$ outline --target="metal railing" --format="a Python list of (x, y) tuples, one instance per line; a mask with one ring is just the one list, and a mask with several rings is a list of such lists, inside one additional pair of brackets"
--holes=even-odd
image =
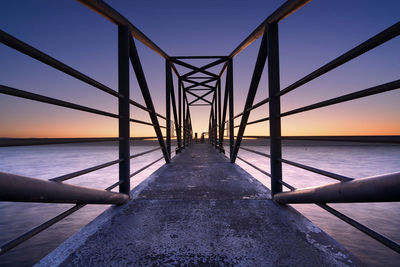
[[(400, 88), (400, 79), (355, 92), (281, 113), (280, 106), (281, 97), (303, 85), (399, 35), (400, 31), (400, 22), (397, 23), (381, 32), (285, 88), (280, 91), (278, 29), (279, 22), (309, 2), (308, 0), (289, 0), (270, 16), (251, 33), (229, 56), (218, 76), (218, 82), (226, 70), (225, 92), (222, 111), (221, 104), (220, 87), (216, 86), (218, 94), (214, 95), (213, 101), (214, 105), (211, 110), (210, 115), (209, 129), (210, 143), (221, 152), (224, 152), (224, 134), (225, 124), (228, 123), (230, 158), (232, 163), (239, 159), (263, 174), (271, 178), (271, 193), (274, 200), (281, 204), (300, 203), (314, 203), (325, 210), (363, 232), (396, 252), (400, 253), (400, 245), (361, 224), (330, 207), (326, 203), (383, 202), (400, 202), (400, 172), (373, 177), (354, 180), (351, 178), (295, 162), (282, 158), (282, 140), (310, 140), (391, 143), (400, 143), (400, 136), (381, 136), (376, 137), (364, 136), (360, 137), (350, 136), (339, 137), (333, 136), (314, 137), (310, 136), (281, 136), (281, 118), (287, 116), (353, 100), (393, 90)], [(232, 61), (235, 56), (260, 37), (262, 38), (248, 92), (243, 112), (234, 116)], [(296, 189), (282, 179), (282, 163), (325, 176), (341, 182), (337, 183), (308, 189)], [(270, 159), (270, 173), (238, 156), (239, 149)], [(270, 139), (270, 154), (264, 153), (241, 146), (243, 138)], [(264, 67), (268, 63), (268, 83), (269, 97), (257, 103), (253, 104)], [(269, 135), (263, 136), (245, 136), (245, 126), (268, 121), (270, 129)], [(252, 121), (248, 121), (251, 111), (269, 103), (269, 116)], [(234, 125), (234, 120), (241, 117), (240, 125)], [(283, 193), (282, 186), (286, 187), (291, 191)], [(238, 128), (237, 135), (234, 135), (234, 128)], [(230, 114), (226, 121), (226, 113)]]
[[(190, 144), (192, 129), (186, 95), (181, 95), (182, 82), (180, 80), (178, 103), (179, 112), (177, 112), (173, 83), (172, 70), (181, 79), (170, 57), (159, 48), (125, 18), (105, 3), (101, 1), (81, 0), (80, 2), (108, 19), (118, 26), (118, 91), (110, 88), (5, 32), (0, 30), (0, 42), (20, 52), (98, 89), (118, 99), (118, 114), (116, 114), (61, 100), (2, 85), (0, 85), (0, 93), (26, 99), (117, 119), (119, 123), (119, 135), (115, 138), (68, 138), (48, 139), (44, 138), (32, 139), (9, 139), (0, 141), (0, 146), (17, 146), (93, 142), (116, 141), (119, 145), (119, 159), (50, 179), (48, 181), (5, 173), (0, 173), (0, 201), (58, 203), (75, 203), (75, 206), (16, 238), (0, 246), (0, 255), (1, 255), (48, 228), (54, 224), (88, 204), (115, 204), (120, 205), (129, 201), (130, 187), (130, 178), (138, 174), (163, 159), (168, 164), (171, 159), (171, 124), (174, 123), (177, 140), (177, 153)], [(166, 59), (166, 117), (156, 112), (136, 47), (134, 39), (138, 40)], [(63, 183), (68, 180), (118, 164), (119, 166), (119, 180), (104, 190), (74, 186)], [(159, 150), (161, 149), (163, 156), (151, 162), (133, 173), (130, 173), (130, 160)], [(131, 63), (143, 97), (145, 106), (131, 99), (129, 95), (129, 67)], [(159, 147), (135, 154), (130, 155), (130, 140), (148, 140), (157, 138)], [(130, 137), (130, 123), (136, 123), (153, 127), (156, 135), (148, 137)], [(130, 117), (130, 106), (136, 107), (150, 114), (151, 123)], [(166, 120), (166, 126), (160, 126), (158, 118)], [(109, 191), (119, 186), (119, 193)], [(172, 104), (174, 120), (171, 119), (171, 103)], [(166, 137), (162, 133), (161, 128), (166, 129)], [(181, 106), (183, 106), (183, 124), (182, 121)]]
[[(171, 160), (171, 122), (176, 130), (177, 147), (176, 154), (192, 143), (193, 128), (189, 106), (210, 106), (208, 132), (209, 142), (221, 152), (225, 152), (224, 145), (224, 129), (228, 123), (230, 160), (233, 164), (238, 158), (271, 178), (271, 194), (278, 203), (314, 203), (399, 253), (400, 246), (386, 238), (326, 205), (327, 202), (400, 201), (400, 195), (395, 193), (400, 189), (400, 174), (398, 173), (377, 178), (354, 180), (350, 178), (287, 160), (282, 158), (282, 139), (316, 139), (312, 137), (281, 137), (281, 118), (287, 116), (396, 89), (400, 86), (400, 80), (391, 82), (282, 113), (280, 109), (281, 97), (333, 69), (399, 35), (400, 23), (394, 25), (352, 49), (284, 89), (280, 91), (278, 29), (279, 22), (309, 2), (309, 0), (289, 0), (263, 22), (228, 56), (169, 56), (125, 18), (101, 0), (78, 0), (83, 4), (109, 20), (118, 26), (118, 92), (100, 83), (4, 32), (0, 30), (0, 41), (6, 45), (118, 98), (120, 110), (115, 114), (1, 85), (0, 93), (55, 105), (118, 119), (119, 123), (119, 136), (115, 138), (88, 138), (26, 141), (17, 139), (8, 141), (6, 145), (33, 145), (63, 143), (109, 141), (119, 141), (119, 159), (45, 181), (0, 173), (0, 195), (4, 196), (3, 201), (31, 201), (66, 203), (77, 203), (74, 207), (8, 243), (2, 246), (0, 254), (4, 253), (89, 203), (110, 203), (120, 204), (127, 201), (130, 188), (130, 178), (162, 159), (167, 163)], [(165, 59), (166, 83), (166, 116), (161, 115), (155, 111), (151, 96), (135, 43), (135, 39), (147, 46)], [(262, 38), (244, 108), (241, 113), (234, 115), (233, 64), (233, 58), (260, 37)], [(130, 155), (129, 146), (130, 135), (129, 128), (130, 123), (139, 123), (144, 125), (153, 126), (156, 136), (141, 138), (146, 139), (153, 138), (157, 139), (163, 156), (131, 174), (129, 160), (157, 150), (153, 149), (134, 155)], [(101, 193), (85, 188), (76, 188), (62, 183), (63, 181), (110, 166), (119, 163), (119, 180)], [(340, 183), (324, 186), (314, 190), (297, 190), (282, 179), (282, 163), (326, 176), (340, 181)], [(270, 159), (271, 174), (238, 156), (239, 148)], [(129, 63), (131, 63), (145, 102), (145, 106), (129, 99)], [(270, 139), (270, 154), (265, 153), (241, 146), (242, 139), (247, 137)], [(266, 63), (268, 64), (269, 97), (253, 104), (263, 70)], [(270, 131), (268, 136), (244, 136), (246, 125), (269, 121)], [(129, 117), (131, 105), (150, 113), (151, 123)], [(269, 117), (248, 121), (252, 110), (269, 104)], [(13, 194), (7, 195), (5, 191), (11, 186), (8, 182), (11, 176), (22, 183), (13, 190), (20, 191), (21, 195)], [(210, 59), (214, 61), (201, 67), (197, 67), (184, 61), (186, 59)], [(24, 182), (28, 179), (33, 183), (31, 192), (24, 192)], [(177, 99), (176, 100), (172, 71), (178, 77)], [(176, 69), (175, 64), (188, 68), (188, 72), (180, 75)], [(349, 137), (347, 141), (378, 141), (374, 139)], [(226, 78), (223, 99), (221, 89), (221, 79), (226, 70)], [(222, 68), (218, 74), (212, 73), (209, 69), (221, 64)], [(352, 196), (348, 198), (336, 194), (338, 190), (344, 190)], [(87, 199), (83, 197), (90, 192), (102, 200)], [(61, 190), (59, 196), (55, 197), (46, 188)], [(166, 126), (159, 126), (158, 117), (166, 121)], [(119, 193), (105, 192), (119, 186)], [(390, 192), (380, 198), (375, 198), (379, 192)], [(47, 194), (41, 199), (29, 194), (39, 194)], [(241, 117), (240, 125), (234, 125), (234, 120)], [(165, 141), (160, 128), (166, 128)], [(289, 188), (292, 192), (283, 192), (282, 186)], [(188, 102), (188, 94), (196, 98)], [(337, 137), (326, 137), (325, 140), (333, 140)], [(239, 128), (236, 137), (234, 127)], [(171, 121), (171, 105), (173, 116)], [(71, 196), (74, 191), (77, 195)]]

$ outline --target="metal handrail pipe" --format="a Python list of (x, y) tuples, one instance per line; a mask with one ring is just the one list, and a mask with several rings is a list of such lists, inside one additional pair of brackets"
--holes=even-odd
[(1, 255), (12, 249), (20, 244), (36, 235), (45, 230), (51, 226), (85, 206), (87, 205), (85, 204), (78, 204), (64, 212), (51, 219), (32, 229), (26, 232), (20, 236), (6, 243), (1, 245), (0, 250), (0, 255)]
[(39, 61), (69, 75), (97, 88), (107, 93), (117, 97), (122, 97), (122, 95), (112, 89), (89, 77), (67, 65), (50, 56), (27, 44), (5, 32), (0, 29), (0, 42), (18, 51)]
[(119, 115), (104, 111), (84, 106), (65, 101), (45, 96), (25, 91), (10, 87), (2, 85), (0, 85), (0, 93), (10, 95), (17, 97), (28, 99), (36, 101), (54, 105), (82, 111), (104, 116), (116, 118), (120, 118)]
[(157, 136), (148, 136), (146, 137), (130, 137), (130, 140), (144, 140), (153, 139), (157, 139)]
[(100, 169), (108, 167), (121, 162), (124, 160), (120, 159), (112, 161), (102, 164), (82, 170), (65, 175), (64, 175), (54, 178), (48, 180), (50, 181), (60, 182), (64, 181), (83, 175), (91, 172), (96, 171)]
[(270, 158), (270, 155), (265, 153), (264, 153), (254, 150), (244, 147), (241, 147), (242, 150), (244, 150), (260, 155), (265, 157)]
[(292, 191), (296, 190), (296, 188), (285, 182), (279, 179), (276, 181), (286, 187)]
[[(391, 240), (384, 236), (361, 224), (353, 219), (343, 214), (329, 206), (325, 204), (316, 204), (316, 205), (342, 220), (352, 226), (376, 240), (391, 249), (399, 253), (400, 253), (400, 245)], [(283, 185), (288, 188), (292, 191), (296, 191), (296, 188), (285, 182), (281, 180), (277, 180), (277, 182)]]
[(146, 154), (156, 151), (160, 149), (159, 147), (155, 148), (150, 150), (135, 154), (130, 156), (130, 159), (132, 159)]
[[(260, 139), (270, 139), (270, 136), (243, 136), (243, 138), (247, 138)], [(233, 136), (236, 137), (238, 136)]]
[(121, 180), (119, 181), (118, 181), (115, 183), (111, 185), (104, 190), (109, 191), (110, 191), (121, 184), (125, 182), (126, 181)]
[[(152, 124), (152, 123), (139, 120), (131, 118), (129, 120), (134, 123), (137, 123), (150, 126), (154, 126), (154, 124)], [(161, 125), (158, 127), (162, 128), (166, 128), (165, 126), (161, 126)]]
[(291, 192), (285, 192), (274, 194), (274, 200), (282, 204), (307, 203), (347, 203), (370, 202), (396, 202), (400, 201), (400, 196), (399, 192), (400, 188), (400, 172), (366, 178), (356, 179), (350, 181), (325, 185), (303, 189), (299, 189)]
[(329, 206), (325, 204), (318, 204), (316, 205), (323, 209), (342, 220), (352, 226), (376, 240), (382, 244), (395, 251), (400, 254), (400, 244), (397, 243), (378, 233), (347, 216), (343, 214)]
[(117, 25), (123, 26), (127, 26), (132, 35), (138, 40), (145, 45), (166, 59), (169, 59), (169, 56), (160, 48), (154, 43), (143, 33), (137, 28), (127, 19), (109, 5), (103, 1), (99, 0), (79, 0), (77, 1), (104, 17), (113, 23)]
[(400, 80), (396, 80), (391, 82), (383, 84), (377, 86), (362, 90), (352, 93), (344, 95), (338, 97), (323, 101), (303, 107), (288, 111), (280, 114), (280, 117), (283, 117), (299, 113), (316, 109), (332, 105), (345, 102), (352, 100), (377, 94), (393, 90), (400, 88)]
[(96, 204), (115, 204), (120, 205), (125, 203), (129, 200), (129, 196), (125, 194), (110, 192), (103, 190), (94, 189), (61, 183), (59, 182), (43, 180), (1, 172), (0, 173), (0, 201), (27, 202), (54, 203)]
[(262, 173), (269, 177), (271, 177), (271, 174), (261, 169), (248, 161), (238, 156), (236, 157), (239, 159), (250, 166)]
[(152, 162), (148, 164), (136, 171), (131, 174), (130, 173), (130, 177), (132, 177), (138, 174), (144, 170), (148, 168), (164, 158), (165, 157), (161, 157)]
[(293, 166), (319, 174), (331, 178), (344, 182), (353, 180), (353, 178), (348, 177), (340, 175), (326, 171), (312, 167), (302, 164), (284, 159), (277, 159), (280, 161), (289, 165)]
[[(250, 45), (255, 41), (261, 36), (262, 36), (265, 30), (267, 23), (277, 23), (283, 19), (287, 17), (311, 1), (312, 0), (288, 0), (283, 4), (273, 13), (268, 17), (244, 40), (234, 49), (228, 57), (232, 58), (238, 54)], [(219, 74), (219, 78), (222, 76), (227, 67), (227, 63), (225, 63), (222, 69)]]
[(120, 139), (118, 138), (7, 138), (3, 139), (0, 139), (0, 147), (17, 146), (24, 146), (39, 145), (58, 144), (75, 143), (94, 142), (117, 141)]
[(254, 124), (262, 122), (269, 121), (270, 118), (268, 117), (260, 119), (254, 121), (248, 122), (245, 124), (248, 125)]
[[(400, 135), (389, 135), (387, 136), (282, 136), (281, 139), (284, 140), (297, 140), (301, 141), (305, 140), (310, 141), (321, 141), (344, 142), (353, 142), (376, 143), (383, 143), (400, 144)], [(270, 139), (270, 136), (253, 136), (247, 135), (242, 137), (244, 138), (265, 139)]]
[[(27, 240), (38, 234), (58, 222), (87, 205), (85, 204), (78, 204), (51, 219), (32, 229), (28, 231), (16, 238), (0, 246), (0, 255), (4, 254), (5, 253), (15, 247)], [(104, 190), (109, 191), (111, 190), (119, 185), (125, 181), (118, 181)]]
[(148, 112), (152, 112), (152, 110), (151, 110), (139, 103), (131, 99), (129, 100), (130, 104), (133, 104), (131, 105), (135, 106), (143, 110)]
[(277, 95), (281, 96), (291, 91), (312, 80), (328, 72), (361, 55), (386, 42), (400, 34), (400, 22), (399, 22), (381, 32), (364, 42), (345, 53), (326, 64), (309, 74), (292, 84), (280, 91)]
[[(151, 110), (137, 102), (130, 99), (130, 101), (129, 99), (130, 104), (150, 113), (152, 113), (152, 110)], [(156, 112), (155, 114), (159, 117), (165, 120), (166, 120), (168, 119), (164, 116)]]
[(264, 32), (267, 23), (276, 23), (280, 21), (311, 1), (312, 0), (289, 0), (283, 4), (273, 13), (258, 26), (245, 40), (241, 42), (238, 46), (229, 56), (230, 59), (239, 53), (251, 44), (261, 36)]
[(356, 142), (379, 143), (391, 143), (400, 144), (400, 135), (388, 135), (386, 136), (283, 136), (282, 139), (285, 140), (298, 140), (303, 141), (301, 140), (314, 141), (323, 141), (346, 142)]
[(269, 102), (269, 98), (267, 98), (255, 104), (251, 107), (245, 110), (245, 111), (238, 114), (233, 117), (233, 119), (235, 119), (241, 116), (246, 112), (248, 112), (265, 104)]

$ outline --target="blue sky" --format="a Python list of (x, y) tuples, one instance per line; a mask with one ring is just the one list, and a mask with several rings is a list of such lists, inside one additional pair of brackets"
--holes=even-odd
[[(103, 83), (117, 90), (117, 30), (115, 25), (77, 2), (64, 0), (14, 1), (4, 0), (0, 5), (0, 28), (10, 34)], [(126, 17), (169, 55), (228, 55), (256, 27), (284, 1), (106, 1)], [(400, 1), (334, 1), (313, 1), (280, 23), (280, 54), (281, 88), (288, 85), (400, 20)], [(391, 92), (295, 116), (283, 120), (283, 134), (400, 134), (400, 93), (396, 90)], [(21, 99), (0, 95), (0, 136), (38, 137), (83, 136), (111, 136), (116, 134), (117, 123), (113, 120)], [(285, 96), (282, 100), (282, 110), (287, 110), (398, 79), (400, 67), (400, 39), (396, 38)], [(0, 83), (9, 86), (113, 112), (117, 112), (117, 101), (113, 97), (0, 44)], [(158, 111), (165, 114), (165, 87), (164, 61), (160, 56), (136, 41), (148, 82)], [(242, 111), (260, 41), (259, 39), (234, 59), (235, 114)], [(195, 131), (206, 131), (209, 108), (192, 108)], [(133, 135), (154, 135), (151, 127), (135, 125), (131, 126)], [(265, 69), (256, 101), (267, 97), (267, 73)], [(268, 123), (248, 127), (246, 134), (259, 133), (268, 134)], [(132, 76), (131, 94), (136, 101), (143, 102), (136, 82)], [(264, 107), (252, 112), (251, 120), (267, 116), (268, 108)], [(148, 121), (147, 114), (133, 108), (131, 116)]]

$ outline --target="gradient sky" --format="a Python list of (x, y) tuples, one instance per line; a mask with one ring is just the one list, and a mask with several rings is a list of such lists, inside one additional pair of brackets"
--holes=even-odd
[[(270, 14), (284, 2), (276, 0), (236, 1), (106, 1), (125, 16), (170, 56), (187, 55), (227, 55), (244, 39)], [(12, 35), (114, 89), (117, 90), (117, 26), (75, 1), (59, 0), (18, 1), (2, 0), (0, 6), (0, 28)], [(400, 0), (375, 1), (347, 0), (314, 0), (279, 24), (281, 88), (285, 87), (400, 20)], [(389, 92), (288, 117), (282, 120), (282, 134), (287, 135), (400, 135), (400, 91)], [(4, 95), (0, 95), (0, 137), (89, 137), (118, 135), (117, 120)], [(399, 79), (400, 69), (400, 38), (396, 37), (383, 45), (336, 69), (282, 97), (282, 111), (288, 110)], [(116, 113), (118, 104), (114, 97), (0, 44), (0, 84)], [(140, 43), (136, 42), (156, 108), (159, 113), (165, 114), (165, 66), (164, 59)], [(241, 112), (245, 101), (260, 41), (258, 40), (234, 59), (235, 114)], [(208, 126), (209, 107), (192, 107), (191, 111), (195, 133), (206, 131)], [(247, 127), (245, 135), (268, 135), (268, 122)], [(152, 127), (131, 124), (132, 136), (154, 136)], [(267, 67), (263, 74), (255, 102), (267, 98)], [(136, 101), (143, 103), (139, 88), (131, 70), (131, 97)], [(268, 116), (268, 106), (266, 105), (252, 112), (250, 120)], [(133, 107), (131, 114), (134, 118), (149, 121), (148, 114)], [(180, 73), (186, 73), (188, 69), (177, 67)], [(189, 61), (200, 65), (208, 62), (204, 61)]]

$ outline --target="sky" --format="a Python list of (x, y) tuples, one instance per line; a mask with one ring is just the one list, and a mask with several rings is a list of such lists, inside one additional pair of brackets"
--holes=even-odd
[[(184, 1), (139, 1), (105, 1), (129, 20), (170, 56), (195, 55), (229, 55), (258, 25), (284, 2), (279, 0), (230, 1), (226, 0)], [(0, 29), (112, 88), (117, 90), (117, 27), (109, 21), (75, 1), (59, 0), (18, 1), (2, 0), (0, 6)], [(281, 88), (286, 87), (314, 70), (399, 21), (400, 17), (400, 2), (396, 0), (375, 1), (369, 0), (315, 0), (279, 23), (280, 70)], [(398, 89), (393, 91), (283, 118), (282, 135), (400, 135), (400, 93)], [(86, 113), (0, 94), (0, 137), (111, 137), (118, 135), (118, 124), (116, 119)], [(282, 97), (281, 102), (282, 112), (399, 79), (400, 69), (400, 38), (397, 37)], [(116, 98), (16, 51), (0, 43), (0, 84), (107, 111), (117, 113), (118, 107)], [(136, 40), (138, 50), (157, 112), (165, 115), (165, 59)], [(235, 114), (242, 112), (260, 43), (259, 39), (234, 58), (234, 88)], [(208, 130), (209, 107), (190, 107), (194, 132), (203, 132)], [(259, 86), (255, 102), (268, 97), (268, 71), (266, 66)], [(246, 127), (245, 135), (269, 135), (269, 128), (267, 122)], [(155, 136), (152, 127), (131, 123), (131, 136)], [(144, 104), (134, 73), (131, 68), (130, 98)], [(268, 104), (251, 112), (250, 121), (268, 116)], [(147, 113), (132, 107), (131, 118), (150, 121)], [(195, 65), (207, 64), (204, 60), (190, 60)], [(182, 67), (177, 67), (181, 74), (190, 71)], [(218, 73), (221, 66), (211, 69)], [(234, 121), (236, 125), (240, 123), (240, 118)], [(226, 85), (223, 75), (222, 88)], [(177, 79), (173, 79), (177, 91)], [(162, 119), (159, 124), (166, 125)]]

